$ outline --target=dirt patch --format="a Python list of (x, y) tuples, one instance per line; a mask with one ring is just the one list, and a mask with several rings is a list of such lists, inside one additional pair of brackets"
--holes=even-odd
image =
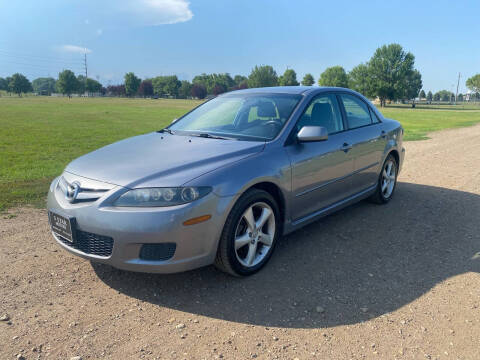
[(257, 275), (246, 279), (236, 279), (223, 274), (211, 267), (176, 275), (156, 275), (129, 273), (90, 263), (66, 253), (55, 244), (49, 232), (46, 211), (25, 208), (12, 210), (16, 217), (1, 214), (0, 223), (0, 320), (0, 351), (0, 359), (13, 359), (20, 353), (27, 359), (68, 359), (77, 355), (87, 359), (112, 358), (179, 359), (246, 358), (277, 359), (480, 359), (480, 126), (433, 133), (430, 140), (406, 143), (406, 160), (393, 201), (384, 207), (364, 202), (350, 207), (284, 238), (267, 267)]

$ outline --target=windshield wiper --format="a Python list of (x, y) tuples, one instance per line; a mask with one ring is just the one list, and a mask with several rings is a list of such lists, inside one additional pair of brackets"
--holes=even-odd
[(230, 138), (214, 135), (207, 133), (192, 133), (188, 135), (194, 136), (198, 136), (199, 137), (215, 139), (230, 140)]
[(167, 128), (163, 128), (165, 129), (162, 129), (156, 132), (163, 133), (168, 133), (172, 135), (174, 135), (174, 132), (171, 130)]

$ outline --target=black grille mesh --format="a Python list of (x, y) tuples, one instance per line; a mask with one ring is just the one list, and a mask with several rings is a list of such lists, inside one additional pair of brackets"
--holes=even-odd
[(169, 259), (173, 257), (176, 249), (176, 243), (159, 243), (157, 244), (143, 244), (141, 248), (140, 255), (140, 259), (144, 260), (157, 261), (164, 261)]
[(69, 241), (58, 235), (57, 236), (61, 242), (68, 246), (78, 250), (84, 253), (94, 255), (106, 257), (110, 256), (112, 252), (114, 239), (110, 237), (95, 234), (78, 230), (76, 232), (76, 236), (73, 243)]

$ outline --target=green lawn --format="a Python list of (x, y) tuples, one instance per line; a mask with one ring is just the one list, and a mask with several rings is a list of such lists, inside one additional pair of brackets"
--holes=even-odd
[(405, 140), (420, 140), (428, 138), (426, 133), (447, 128), (452, 128), (472, 125), (480, 122), (480, 107), (475, 110), (467, 109), (463, 110), (450, 108), (444, 109), (438, 109), (438, 106), (431, 106), (434, 108), (417, 108), (413, 109), (410, 107), (399, 107), (388, 106), (384, 108), (379, 109), (385, 117), (395, 119), (400, 121), (405, 130)]
[[(0, 211), (15, 205), (28, 204), (43, 205), (50, 181), (73, 159), (99, 147), (127, 137), (156, 130), (161, 128), (200, 102), (191, 100), (156, 100), (96, 98), (72, 98), (30, 97), (26, 98), (10, 97), (0, 97)], [(387, 116), (401, 121), (406, 131), (406, 140), (416, 140), (424, 138), (427, 132), (445, 128), (471, 125), (480, 121), (480, 110), (438, 110), (438, 106), (433, 109), (414, 109), (398, 107), (388, 107), (380, 110)]]

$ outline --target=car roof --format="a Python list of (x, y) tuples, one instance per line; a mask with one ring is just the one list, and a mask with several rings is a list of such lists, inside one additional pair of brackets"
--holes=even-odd
[(308, 86), (279, 86), (275, 87), (249, 88), (248, 89), (236, 90), (224, 94), (251, 94), (255, 93), (270, 94), (304, 94), (314, 92), (319, 92), (333, 90), (344, 90), (350, 91), (352, 90), (338, 87), (330, 87)]

